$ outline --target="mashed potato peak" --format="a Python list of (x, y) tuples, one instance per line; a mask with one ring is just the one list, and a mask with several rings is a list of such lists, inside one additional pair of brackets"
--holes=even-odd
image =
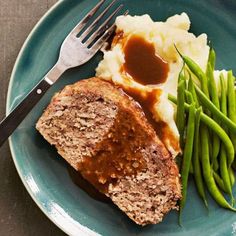
[[(163, 136), (161, 139), (173, 156), (176, 156), (180, 150), (179, 145), (175, 145), (179, 142), (179, 134), (174, 119), (174, 107), (168, 100), (167, 94), (170, 93), (176, 96), (177, 90), (177, 86), (178, 76), (183, 64), (182, 60), (175, 49), (174, 45), (178, 48), (181, 53), (188, 56), (198, 63), (203, 70), (205, 70), (209, 52), (209, 47), (207, 44), (207, 37), (205, 33), (197, 37), (188, 31), (190, 28), (190, 21), (186, 13), (182, 13), (181, 15), (175, 15), (169, 18), (164, 22), (154, 22), (149, 15), (137, 16), (120, 16), (116, 18), (117, 33), (122, 32), (122, 40), (115, 40), (112, 44), (111, 50), (104, 52), (104, 58), (99, 64), (96, 70), (96, 75), (105, 79), (111, 80), (116, 84), (126, 89), (130, 88), (138, 90), (144, 94), (149, 92), (156, 88), (160, 89), (163, 92), (157, 94), (158, 98), (152, 109), (154, 119), (158, 122), (166, 122), (170, 136)], [(124, 73), (121, 69), (125, 62), (124, 47), (127, 41), (134, 35), (137, 36), (142, 37), (148, 42), (154, 44), (156, 55), (160, 56), (163, 60), (167, 62), (169, 66), (169, 70), (167, 78), (164, 83), (155, 85), (143, 85), (138, 83)]]

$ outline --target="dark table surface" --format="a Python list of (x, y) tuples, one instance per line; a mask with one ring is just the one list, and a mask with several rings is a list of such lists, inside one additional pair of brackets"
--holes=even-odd
[[(50, 235), (57, 236), (65, 235), (62, 231), (55, 226), (40, 210), (30, 197), (23, 185), (18, 175), (12, 160), (8, 144), (7, 142), (0, 149), (0, 236), (46, 236)], [(0, 0), (0, 83), (0, 118), (3, 118), (5, 114), (5, 107), (8, 85), (10, 76), (15, 60), (24, 41), (31, 30), (36, 23), (41, 17), (57, 0)]]

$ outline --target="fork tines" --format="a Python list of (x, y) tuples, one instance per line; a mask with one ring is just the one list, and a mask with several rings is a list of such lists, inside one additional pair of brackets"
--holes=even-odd
[(92, 23), (88, 23), (89, 21), (96, 13), (101, 7), (106, 0), (101, 0), (75, 27), (71, 32), (70, 34), (77, 35), (82, 32), (83, 29), (85, 29), (84, 32), (77, 38), (84, 44), (88, 47), (89, 46), (97, 39), (98, 39), (91, 48), (92, 49), (94, 50), (100, 46), (103, 42), (107, 40), (114, 31), (115, 30), (115, 26), (113, 23), (109, 28), (109, 24), (113, 17), (123, 8), (123, 4), (121, 4), (113, 10), (100, 26), (89, 36), (89, 35), (101, 21), (101, 20), (112, 7), (116, 2), (118, 0), (113, 0), (93, 21)]

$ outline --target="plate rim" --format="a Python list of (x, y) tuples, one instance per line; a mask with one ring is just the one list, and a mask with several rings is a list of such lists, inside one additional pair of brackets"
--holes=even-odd
[[(10, 100), (10, 96), (12, 93), (13, 80), (14, 80), (18, 66), (21, 60), (20, 60), (25, 49), (28, 44), (31, 40), (38, 28), (42, 25), (49, 15), (53, 14), (54, 11), (61, 5), (67, 1), (65, 0), (57, 0), (57, 2), (50, 7), (43, 15), (34, 26), (26, 38), (17, 56), (11, 73), (9, 82), (8, 86), (6, 102), (6, 114), (9, 114), (11, 107)], [(18, 165), (17, 156), (14, 150), (14, 148), (13, 141), (11, 137), (9, 137), (9, 145), (12, 158), (18, 174), (20, 178), (28, 193), (39, 208), (46, 216), (49, 220), (65, 233), (69, 235), (74, 235), (69, 226), (65, 224), (62, 224), (49, 213), (47, 208), (43, 207), (42, 203), (37, 197), (28, 184), (21, 170), (20, 165)], [(90, 233), (86, 232), (82, 229), (86, 226), (84, 226), (78, 221), (77, 220), (78, 225), (76, 235), (78, 234), (84, 236), (92, 236)], [(95, 231), (90, 228), (89, 229), (96, 234), (96, 231)]]
[[(15, 61), (10, 77), (7, 92), (6, 103), (6, 107), (5, 112), (7, 116), (10, 112), (11, 108), (10, 103), (10, 96), (12, 92), (12, 86), (13, 82), (20, 59), (26, 47), (35, 33), (38, 28), (42, 25), (46, 18), (54, 12), (59, 6), (65, 2), (65, 0), (59, 0), (51, 6), (41, 17), (34, 26), (26, 38), (20, 49)], [(61, 223), (54, 218), (53, 218), (51, 214), (48, 213), (47, 209), (43, 207), (41, 203), (37, 198), (30, 187), (27, 183), (20, 169), (21, 169), (17, 161), (16, 155), (15, 153), (11, 136), (10, 136), (8, 140), (11, 156), (16, 169), (19, 176), (24, 186), (31, 198), (35, 203), (37, 207), (41, 210), (48, 219), (61, 230), (68, 235), (72, 235), (73, 233), (68, 226), (60, 224)], [(89, 236), (91, 235), (83, 230), (84, 226), (77, 221), (78, 224), (77, 233), (82, 236)], [(97, 232), (92, 231), (95, 233)]]

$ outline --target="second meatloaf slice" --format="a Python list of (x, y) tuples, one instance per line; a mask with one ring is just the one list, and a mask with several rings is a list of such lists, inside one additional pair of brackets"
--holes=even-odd
[(172, 209), (175, 209), (177, 200), (180, 199), (181, 194), (178, 169), (175, 162), (146, 119), (141, 107), (130, 97), (121, 90), (110, 83), (97, 78), (91, 78), (67, 86), (53, 97), (51, 102), (37, 123), (36, 127), (39, 131), (50, 144), (55, 146), (59, 154), (73, 167), (81, 173), (83, 177), (93, 184), (94, 187), (107, 196), (111, 198), (114, 203), (134, 221), (139, 225), (154, 224), (162, 221), (164, 215)]

